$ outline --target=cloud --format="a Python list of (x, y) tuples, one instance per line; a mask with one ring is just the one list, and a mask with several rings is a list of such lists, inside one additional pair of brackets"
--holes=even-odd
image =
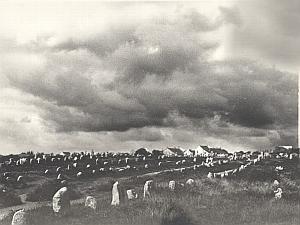
[(114, 133), (114, 136), (121, 141), (138, 141), (155, 142), (164, 140), (164, 136), (160, 129), (157, 129), (153, 127), (145, 127), (140, 129), (134, 128), (129, 130), (125, 132), (118, 132)]
[(231, 31), (229, 35), (229, 41), (226, 43), (227, 55), (231, 57), (237, 57), (244, 56), (249, 58), (260, 59), (272, 65), (276, 65), (289, 71), (298, 72), (300, 67), (299, 63), (300, 61), (299, 55), (300, 45), (298, 40), (300, 36), (300, 17), (298, 12), (300, 7), (300, 2), (296, 0), (289, 1), (269, 0), (263, 2), (256, 0), (246, 4), (242, 1), (237, 3), (236, 7), (239, 11), (240, 18), (243, 22), (242, 26)]
[(224, 7), (220, 6), (219, 9), (221, 11), (221, 15), (222, 15), (225, 22), (226, 23), (233, 24), (239, 26), (241, 26), (243, 23), (240, 13), (239, 9), (236, 7), (230, 7), (232, 8)]
[[(226, 59), (218, 61), (211, 60), (211, 56), (221, 45), (207, 37), (230, 23), (240, 29), (244, 29), (243, 12), (238, 8), (221, 7), (219, 16), (212, 20), (194, 10), (183, 10), (175, 16), (147, 19), (140, 21), (119, 23), (90, 35), (58, 38), (54, 35), (43, 35), (33, 41), (22, 43), (12, 40), (6, 41), (1, 52), (1, 74), (7, 88), (14, 89), (29, 97), (26, 101), (22, 99), (20, 104), (25, 102), (35, 109), (28, 115), (22, 115), (18, 121), (23, 121), (21, 125), (6, 119), (2, 134), (9, 131), (8, 126), (12, 124), (11, 128), (22, 126), (21, 133), (26, 131), (23, 126), (33, 126), (44, 135), (32, 145), (38, 146), (49, 145), (51, 139), (55, 143), (63, 142), (62, 147), (69, 148), (79, 143), (92, 147), (104, 140), (102, 147), (109, 147), (109, 141), (119, 148), (131, 147), (146, 143), (151, 146), (174, 144), (194, 144), (198, 142), (214, 143), (231, 147), (252, 149), (262, 147), (266, 148), (279, 144), (288, 143), (297, 144), (297, 74), (282, 71), (259, 62), (245, 58)], [(68, 137), (70, 141), (63, 141), (57, 135)], [(29, 140), (27, 136), (18, 136), (22, 139)], [(4, 101), (3, 105), (9, 104)]]

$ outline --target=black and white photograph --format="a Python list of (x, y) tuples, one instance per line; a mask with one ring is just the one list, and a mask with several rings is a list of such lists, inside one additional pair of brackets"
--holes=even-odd
[(300, 0), (218, 0), (172, 1), (28, 0), (2, 0), (0, 4), (0, 225), (300, 225), (300, 153), (298, 141), (298, 105), (300, 72)]

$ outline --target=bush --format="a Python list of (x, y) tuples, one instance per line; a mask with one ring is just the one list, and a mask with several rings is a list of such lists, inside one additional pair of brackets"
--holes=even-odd
[(272, 181), (275, 179), (277, 179), (277, 174), (272, 169), (267, 167), (267, 168), (259, 166), (254, 166), (252, 167), (247, 169), (241, 172), (237, 175), (245, 180), (252, 182), (255, 181)]
[(286, 199), (297, 201), (299, 201), (300, 199), (300, 188), (298, 184), (294, 181), (284, 176), (281, 176), (280, 179), (280, 186), (283, 190), (283, 197)]
[(193, 224), (190, 217), (187, 214), (182, 208), (172, 203), (164, 210), (160, 225), (191, 225)]
[(96, 191), (99, 192), (111, 192), (112, 190), (113, 185), (115, 182), (115, 181), (111, 179), (112, 180), (109, 180), (101, 184), (96, 186)]
[(9, 191), (5, 192), (1, 191), (0, 194), (0, 208), (8, 207), (22, 204), (21, 198), (13, 192)]
[[(39, 201), (48, 201), (52, 200), (53, 196), (62, 186), (60, 182), (56, 180), (47, 180), (40, 184), (30, 192), (26, 195), (26, 201), (38, 202)], [(76, 199), (77, 199), (80, 197), (80, 193), (72, 189), (69, 190), (71, 200)]]

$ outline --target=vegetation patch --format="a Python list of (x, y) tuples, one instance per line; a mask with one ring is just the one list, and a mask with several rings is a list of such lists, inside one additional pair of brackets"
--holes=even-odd
[[(60, 182), (56, 180), (53, 180), (49, 179), (45, 181), (38, 185), (29, 192), (26, 196), (26, 201), (36, 202), (43, 201), (48, 201), (52, 200), (53, 196), (62, 186)], [(77, 199), (81, 196), (79, 192), (71, 188), (70, 189), (70, 198), (73, 199)]]

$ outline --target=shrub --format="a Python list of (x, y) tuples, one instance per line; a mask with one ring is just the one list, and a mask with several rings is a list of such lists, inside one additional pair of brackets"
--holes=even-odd
[(160, 225), (191, 225), (193, 224), (190, 217), (187, 214), (182, 208), (178, 206), (173, 203), (171, 203), (164, 211), (161, 221)]
[[(53, 196), (62, 186), (60, 182), (56, 180), (47, 180), (40, 184), (30, 192), (26, 195), (26, 201), (30, 201), (34, 202), (41, 201), (48, 201), (52, 200)], [(72, 189), (69, 190), (70, 195), (70, 199), (76, 199), (80, 197), (80, 193)]]
[(99, 192), (108, 192), (112, 191), (112, 187), (115, 181), (111, 179), (112, 180), (109, 180), (101, 184), (96, 186), (96, 191)]
[(271, 181), (275, 179), (277, 179), (277, 175), (272, 169), (267, 167), (267, 168), (259, 166), (254, 166), (252, 167), (247, 169), (241, 172), (240, 171), (239, 177), (243, 177), (242, 178), (251, 182), (254, 181)]
[(0, 208), (9, 207), (11, 206), (18, 205), (22, 204), (21, 198), (13, 192), (11, 191), (3, 192), (1, 189), (0, 196)]

